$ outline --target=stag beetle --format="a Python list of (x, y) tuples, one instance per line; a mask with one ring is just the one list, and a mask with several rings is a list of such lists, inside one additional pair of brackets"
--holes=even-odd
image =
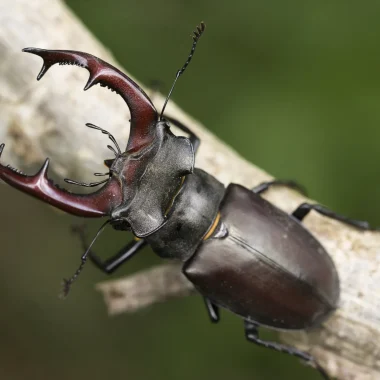
[[(25, 48), (24, 52), (35, 54), (43, 58), (43, 66), (38, 76), (38, 81), (55, 63), (76, 65), (87, 69), (90, 74), (85, 90), (97, 84), (108, 87), (124, 99), (130, 110), (130, 135), (126, 149), (123, 153), (114, 137), (107, 131), (90, 123), (85, 125), (108, 135), (116, 148), (109, 146), (116, 158), (104, 160), (109, 172), (102, 174), (108, 177), (103, 181), (88, 184), (66, 179), (69, 184), (92, 187), (105, 183), (98, 191), (87, 195), (71, 193), (54, 185), (47, 175), (49, 160), (47, 159), (37, 174), (28, 176), (9, 166), (0, 165), (0, 178), (12, 186), (64, 211), (80, 217), (109, 217), (83, 255), (80, 267), (66, 283), (65, 293), (82, 270), (88, 256), (103, 271), (110, 273), (141, 250), (148, 243), (161, 258), (177, 259), (183, 261), (183, 272), (203, 297), (212, 322), (219, 322), (219, 307), (227, 309), (243, 318), (246, 338), (253, 343), (299, 357), (313, 366), (327, 379), (328, 375), (310, 354), (285, 345), (259, 339), (258, 326), (265, 326), (272, 329), (293, 330), (305, 329), (320, 325), (337, 307), (339, 296), (339, 278), (332, 260), (324, 248), (303, 225), (302, 221), (311, 210), (363, 230), (370, 230), (368, 223), (347, 218), (317, 204), (303, 203), (290, 216), (259, 196), (272, 186), (281, 185), (301, 190), (295, 182), (276, 180), (264, 183), (250, 190), (237, 184), (230, 184), (227, 188), (214, 177), (202, 170), (194, 167), (195, 155), (200, 143), (199, 138), (181, 123), (163, 115), (176, 81), (190, 63), (198, 41), (205, 29), (205, 24), (201, 23), (194, 32), (192, 49), (183, 67), (178, 71), (160, 116), (146, 93), (132, 80), (116, 68), (94, 56), (78, 51)], [(117, 230), (132, 231), (136, 238), (109, 260), (102, 262), (90, 249), (96, 238), (108, 222)], [(170, 130), (170, 124), (174, 124), (188, 134), (188, 138), (175, 136)], [(4, 147), (3, 143), (0, 147), (0, 156)]]

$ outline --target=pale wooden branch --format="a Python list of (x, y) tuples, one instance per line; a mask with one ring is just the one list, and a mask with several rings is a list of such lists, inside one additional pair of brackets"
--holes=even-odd
[[(0, 72), (1, 89), (0, 98), (0, 141), (7, 143), (1, 160), (29, 171), (41, 164), (47, 155), (52, 158), (51, 171), (59, 177), (69, 176), (83, 180), (89, 179), (90, 173), (102, 166), (99, 157), (107, 157), (105, 136), (86, 130), (84, 122), (91, 122), (111, 130), (120, 141), (127, 141), (129, 112), (122, 100), (108, 92), (96, 88), (82, 95), (78, 92), (86, 84), (87, 72), (76, 68), (54, 68), (46, 75), (41, 83), (36, 83), (35, 78), (41, 64), (40, 58), (21, 53), (21, 49), (28, 46), (47, 48), (80, 50), (89, 52), (115, 64), (111, 56), (60, 1), (44, 0), (2, 0), (0, 7), (0, 51), (1, 55)], [(304, 223), (322, 243), (331, 255), (338, 268), (341, 282), (341, 297), (339, 310), (320, 329), (306, 333), (282, 333), (281, 338), (285, 341), (313, 353), (332, 376), (342, 379), (380, 379), (380, 233), (361, 232), (312, 213)], [(181, 297), (193, 293), (192, 285), (182, 276), (178, 265), (162, 265), (120, 280), (110, 281), (96, 286), (104, 295), (110, 313), (133, 312), (142, 307), (174, 297)], [(211, 173), (224, 183), (236, 182), (251, 187), (271, 177), (247, 162), (172, 103), (166, 112), (186, 124), (200, 136), (202, 142), (196, 165)], [(306, 199), (287, 189), (274, 189), (265, 196), (277, 206), (289, 212)], [(162, 106), (163, 98), (157, 95), (153, 99), (158, 109)]]

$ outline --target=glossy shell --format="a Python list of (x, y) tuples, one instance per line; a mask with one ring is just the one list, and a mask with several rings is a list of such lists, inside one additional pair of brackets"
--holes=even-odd
[(289, 329), (304, 329), (317, 325), (336, 308), (339, 296), (339, 279), (334, 265), (330, 257), (321, 245), (299, 221), (280, 210), (259, 196), (241, 186), (232, 184), (228, 188), (221, 205), (221, 218), (229, 233), (223, 238), (211, 238), (203, 243), (192, 258), (185, 264), (183, 271), (201, 294), (211, 299), (214, 303), (258, 324), (274, 328)]

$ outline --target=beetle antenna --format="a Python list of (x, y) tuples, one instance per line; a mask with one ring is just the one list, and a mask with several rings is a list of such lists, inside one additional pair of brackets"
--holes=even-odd
[(193, 33), (192, 37), (193, 39), (193, 44), (189, 55), (186, 62), (185, 63), (181, 69), (177, 71), (174, 81), (167, 97), (163, 106), (160, 116), (160, 120), (162, 120), (162, 117), (164, 113), (165, 108), (174, 89), (176, 83), (179, 77), (183, 74), (190, 62), (194, 54), (196, 46), (205, 29), (206, 26), (204, 22), (201, 22), (200, 24)]
[(75, 281), (82, 271), (87, 260), (88, 255), (92, 246), (99, 236), (103, 231), (107, 224), (110, 223), (111, 219), (110, 219), (103, 223), (103, 224), (99, 229), (94, 238), (81, 258), (81, 263), (76, 271), (73, 276), (69, 279), (63, 279), (63, 288), (61, 296), (61, 298), (66, 298), (70, 290), (72, 283)]
[(104, 134), (107, 134), (109, 138), (114, 144), (117, 149), (118, 153), (118, 155), (115, 150), (114, 150), (108, 146), (107, 147), (113, 151), (117, 158), (117, 156), (122, 154), (119, 146), (116, 140), (112, 134), (98, 126), (95, 125), (91, 123), (86, 123), (85, 125), (90, 128), (94, 129), (99, 130)]
[(119, 156), (115, 149), (110, 145), (107, 145), (107, 148), (113, 152), (116, 158)]

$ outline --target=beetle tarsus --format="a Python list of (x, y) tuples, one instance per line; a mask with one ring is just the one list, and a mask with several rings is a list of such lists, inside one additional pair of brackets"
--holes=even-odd
[(325, 370), (321, 367), (313, 356), (308, 353), (304, 352), (292, 347), (288, 346), (275, 342), (268, 341), (262, 340), (259, 337), (258, 325), (249, 321), (245, 320), (244, 322), (245, 334), (247, 340), (258, 345), (294, 356), (295, 356), (303, 360), (314, 368), (318, 370), (322, 377), (326, 380), (330, 380), (330, 378)]

